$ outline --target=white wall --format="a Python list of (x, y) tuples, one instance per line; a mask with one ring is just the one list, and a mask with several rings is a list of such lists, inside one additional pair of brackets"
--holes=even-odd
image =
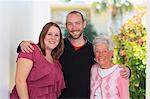
[(8, 29), (10, 26), (8, 22), (5, 22), (7, 21), (5, 20), (10, 21), (10, 18), (7, 18), (5, 17), (11, 15), (8, 13), (6, 13), (8, 10), (5, 3), (3, 5), (0, 1), (0, 23), (1, 21), (0, 26), (0, 97), (4, 97), (7, 98), (8, 96), (8, 89), (9, 81), (8, 83), (9, 79), (8, 81), (9, 75), (9, 71), (8, 71), (10, 63), (9, 62), (10, 51), (9, 53), (10, 46), (9, 48), (10, 43), (9, 42), (10, 37), (9, 33), (10, 35), (10, 30)]
[[(16, 51), (16, 47), (20, 40), (24, 38), (32, 38), (33, 36), (28, 34), (31, 33), (32, 29), (31, 11), (30, 10), (32, 6), (30, 1), (26, 2), (22, 1), (0, 1), (0, 17), (1, 27), (0, 31), (1, 36), (0, 40), (1, 50), (0, 60), (2, 65), (0, 65), (1, 66), (0, 73), (0, 98), (4, 98), (5, 99), (9, 98), (9, 75), (11, 75), (10, 78), (11, 82), (14, 74), (15, 67)], [(25, 33), (27, 34), (26, 36)]]
[(51, 9), (50, 5), (52, 4), (49, 4), (53, 1), (50, 0), (33, 0), (32, 4), (33, 2), (32, 9), (32, 16), (33, 28), (33, 32), (34, 38), (31, 40), (34, 40), (37, 44), (39, 36), (39, 35), (43, 27), (47, 22), (51, 21)]
[(101, 34), (102, 33), (110, 35), (109, 31), (109, 27), (108, 29), (110, 22), (108, 21), (112, 21), (109, 19), (111, 18), (110, 11), (108, 11), (100, 13), (95, 13), (94, 9), (92, 9), (91, 12), (91, 22), (94, 26), (94, 28), (98, 34)]
[[(25, 40), (32, 40), (37, 43), (39, 34), (42, 28), (45, 24), (46, 22), (50, 21), (50, 2), (48, 1), (43, 1), (37, 0), (39, 1), (25, 0), (0, 0), (0, 99), (9, 99), (9, 91), (11, 90), (14, 83), (15, 67), (16, 56), (17, 57), (16, 49), (20, 41)], [(9, 77), (10, 75), (10, 79)]]

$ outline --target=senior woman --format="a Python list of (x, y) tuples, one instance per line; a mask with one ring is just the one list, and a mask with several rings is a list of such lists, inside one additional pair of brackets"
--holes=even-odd
[(91, 92), (90, 99), (129, 99), (129, 98), (128, 79), (124, 78), (120, 75), (120, 70), (122, 69), (121, 67), (120, 69), (118, 64), (114, 64), (112, 63), (113, 49), (113, 43), (110, 37), (109, 36), (101, 35), (100, 35), (96, 37), (93, 42), (93, 47), (95, 56), (95, 60), (97, 63), (92, 66), (91, 71), (91, 88), (90, 86)]

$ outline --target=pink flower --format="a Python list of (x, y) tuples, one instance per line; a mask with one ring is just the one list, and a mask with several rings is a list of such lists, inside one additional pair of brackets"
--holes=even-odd
[(141, 45), (142, 45), (142, 40), (140, 39), (138, 39), (138, 44)]
[(124, 54), (124, 52), (121, 48), (119, 54), (120, 52), (120, 56), (123, 56)]

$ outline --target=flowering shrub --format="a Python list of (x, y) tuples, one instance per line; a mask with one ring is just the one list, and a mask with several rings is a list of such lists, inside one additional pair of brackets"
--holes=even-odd
[(146, 66), (146, 29), (143, 25), (142, 22), (141, 18), (142, 19), (143, 14), (137, 14), (139, 15), (135, 16), (129, 20), (127, 21), (129, 22), (125, 23), (119, 31), (119, 34), (117, 35), (113, 35), (113, 40), (115, 44), (114, 55), (113, 62), (117, 64), (123, 64), (131, 69), (130, 86), (129, 85), (130, 93), (130, 98), (133, 99), (144, 99), (145, 97), (146, 76), (145, 72)]

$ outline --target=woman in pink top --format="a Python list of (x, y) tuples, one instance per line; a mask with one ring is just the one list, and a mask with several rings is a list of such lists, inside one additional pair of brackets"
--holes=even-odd
[(91, 71), (91, 92), (90, 99), (129, 99), (128, 79), (121, 77), (120, 72), (120, 70), (123, 68), (119, 68), (118, 65), (113, 64), (111, 60), (113, 55), (113, 44), (111, 38), (107, 36), (101, 35), (100, 35), (94, 39), (93, 44), (94, 51), (95, 55), (95, 60), (97, 63), (92, 66)]
[(61, 89), (65, 88), (65, 85), (63, 75), (61, 68), (61, 66), (58, 60), (61, 55), (62, 54), (64, 49), (64, 45), (60, 28), (58, 25), (52, 22), (48, 22), (43, 28), (40, 35), (38, 44), (33, 44), (33, 48), (35, 49), (33, 52), (27, 53), (20, 52), (17, 59), (16, 75), (15, 80), (15, 85), (10, 95), (10, 99), (57, 99), (57, 98), (61, 93)]

